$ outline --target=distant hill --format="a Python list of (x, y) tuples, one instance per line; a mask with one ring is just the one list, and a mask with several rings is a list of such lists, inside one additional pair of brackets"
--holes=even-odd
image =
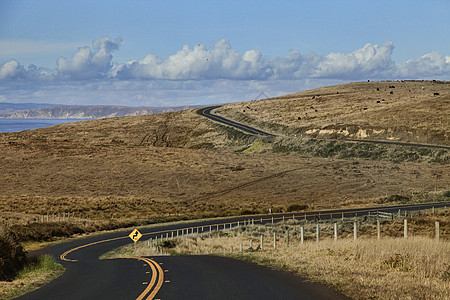
[(39, 109), (51, 107), (59, 106), (59, 104), (36, 103), (12, 103), (0, 102), (0, 116), (11, 114), (17, 111), (28, 110)]
[(65, 105), (35, 104), (31, 103), (23, 104), (0, 103), (0, 118), (21, 119), (96, 119), (127, 116), (134, 116), (157, 113), (169, 112), (183, 110), (195, 107), (196, 106), (163, 107), (134, 107), (120, 106), (98, 105), (94, 106), (74, 105)]

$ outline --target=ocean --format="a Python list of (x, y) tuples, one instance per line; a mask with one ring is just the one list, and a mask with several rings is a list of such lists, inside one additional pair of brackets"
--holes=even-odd
[(0, 119), (0, 133), (11, 132), (16, 132), (25, 130), (34, 129), (51, 126), (63, 123), (75, 122), (80, 121), (84, 121), (79, 119)]

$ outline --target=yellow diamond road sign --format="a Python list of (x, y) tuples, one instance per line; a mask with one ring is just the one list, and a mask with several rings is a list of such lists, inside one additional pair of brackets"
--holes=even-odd
[(136, 243), (142, 236), (142, 234), (136, 229), (134, 229), (129, 235), (130, 238)]

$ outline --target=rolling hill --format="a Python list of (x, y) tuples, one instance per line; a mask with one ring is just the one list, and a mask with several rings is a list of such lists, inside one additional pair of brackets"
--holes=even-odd
[(71, 220), (80, 226), (93, 226), (97, 229), (155, 222), (162, 220), (268, 212), (269, 208), (276, 212), (302, 208), (317, 209), (394, 202), (428, 201), (443, 198), (441, 191), (450, 189), (450, 176), (448, 169), (450, 154), (448, 150), (385, 145), (373, 145), (335, 140), (349, 137), (422, 142), (449, 145), (449, 84), (438, 82), (368, 82), (329, 87), (264, 100), (229, 104), (215, 110), (219, 114), (279, 135), (270, 139), (251, 136), (197, 115), (195, 109), (157, 114), (104, 119), (70, 123), (28, 131), (0, 134), (0, 192), (1, 222), (9, 224), (25, 224), (43, 216), (70, 213), (77, 218)]

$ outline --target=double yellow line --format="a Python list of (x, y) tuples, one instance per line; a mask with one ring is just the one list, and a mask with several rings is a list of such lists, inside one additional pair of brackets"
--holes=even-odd
[(141, 293), (137, 299), (137, 300), (141, 300), (145, 298), (146, 300), (150, 300), (154, 299), (154, 298), (160, 289), (163, 283), (164, 279), (164, 272), (158, 263), (157, 263), (153, 260), (149, 258), (141, 257), (130, 257), (130, 259), (134, 259), (141, 260), (145, 262), (150, 266), (152, 273), (152, 277), (145, 290)]

